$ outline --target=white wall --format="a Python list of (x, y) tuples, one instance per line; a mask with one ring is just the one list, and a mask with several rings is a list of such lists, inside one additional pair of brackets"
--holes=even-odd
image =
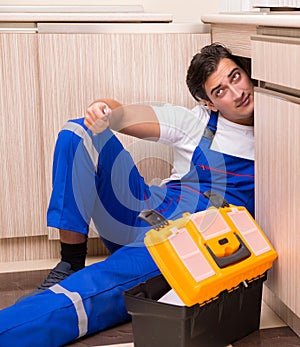
[(234, 0), (236, 1), (228, 0), (221, 0), (220, 9), (221, 12), (232, 12), (251, 11), (255, 11), (253, 10), (259, 11), (259, 9), (254, 9), (252, 6), (253, 1), (256, 1), (254, 0)]
[(9, 6), (14, 5), (23, 5), (21, 6), (31, 5), (86, 5), (142, 5), (147, 12), (156, 12), (169, 13), (173, 14), (175, 22), (199, 22), (201, 15), (209, 13), (218, 13), (220, 7), (219, 5), (221, 0), (211, 0), (207, 1), (199, 0), (105, 0), (107, 1), (99, 0), (24, 0), (0, 0), (0, 5), (5, 5)]
[(220, 0), (211, 0), (207, 1), (199, 0), (143, 0), (142, 3), (146, 11), (158, 11), (172, 13), (174, 16), (174, 21), (179, 22), (199, 22), (202, 15), (210, 13), (218, 13)]

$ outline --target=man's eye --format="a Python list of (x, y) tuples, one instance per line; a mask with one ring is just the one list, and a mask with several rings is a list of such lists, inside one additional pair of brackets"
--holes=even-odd
[(223, 89), (220, 89), (216, 91), (216, 95), (217, 97), (222, 95), (223, 91)]
[(240, 75), (239, 71), (238, 73), (237, 71), (233, 76), (233, 80), (235, 80), (239, 79)]

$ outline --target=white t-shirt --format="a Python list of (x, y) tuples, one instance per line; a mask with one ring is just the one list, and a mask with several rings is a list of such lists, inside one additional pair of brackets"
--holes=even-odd
[[(173, 147), (174, 156), (173, 169), (171, 175), (165, 182), (171, 180), (178, 180), (190, 171), (190, 165), (195, 148), (199, 143), (210, 117), (210, 111), (206, 106), (199, 105), (191, 110), (180, 106), (176, 106), (169, 104), (165, 104), (161, 106), (152, 106), (160, 124), (160, 142)], [(254, 131), (253, 126), (247, 126), (234, 123), (219, 115), (216, 133), (212, 143), (211, 149), (226, 154), (247, 159), (254, 160)]]

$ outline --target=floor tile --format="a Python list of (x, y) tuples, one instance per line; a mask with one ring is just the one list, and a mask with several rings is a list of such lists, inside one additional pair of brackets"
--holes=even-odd
[(279, 328), (261, 329), (249, 335), (243, 339), (233, 344), (233, 347), (256, 347), (254, 346), (261, 347), (293, 347), (300, 346), (300, 338), (288, 327), (277, 327)]

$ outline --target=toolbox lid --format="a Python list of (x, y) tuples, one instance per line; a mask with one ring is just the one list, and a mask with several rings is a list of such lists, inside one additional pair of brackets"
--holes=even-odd
[(204, 303), (217, 297), (224, 289), (229, 291), (245, 281), (250, 281), (263, 275), (272, 265), (273, 261), (277, 258), (277, 254), (268, 239), (247, 210), (243, 207), (230, 206), (214, 208), (192, 214), (187, 213), (177, 220), (157, 224), (155, 228), (147, 233), (144, 241), (149, 251), (165, 278), (181, 299), (188, 307), (198, 303)]

